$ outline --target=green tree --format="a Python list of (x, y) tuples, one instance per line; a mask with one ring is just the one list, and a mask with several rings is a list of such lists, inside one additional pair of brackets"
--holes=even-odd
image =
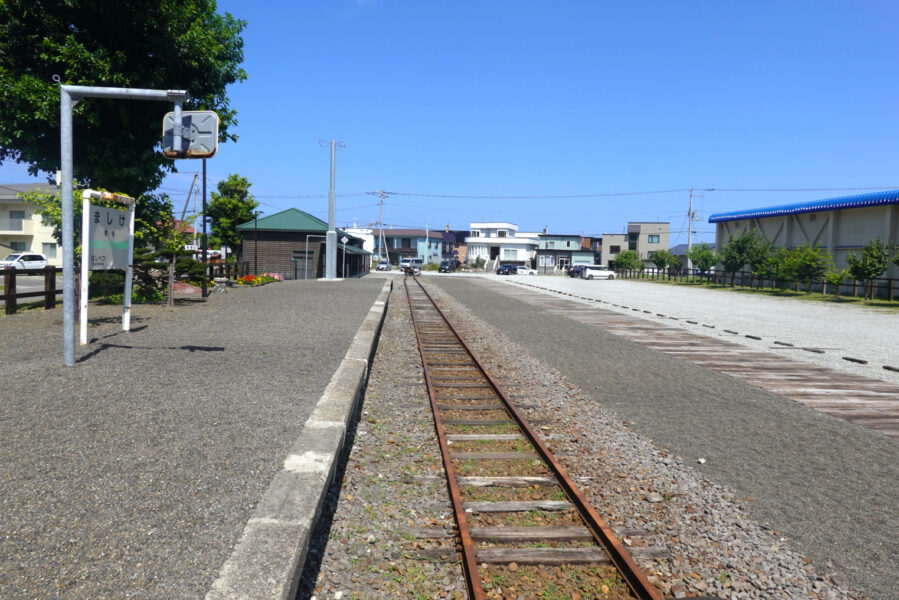
[(653, 252), (650, 256), (650, 260), (657, 266), (659, 270), (663, 271), (668, 268), (673, 266), (679, 262), (678, 257), (673, 254), (669, 249), (663, 249)]
[(807, 287), (807, 293), (811, 293), (814, 280), (821, 279), (832, 264), (832, 259), (828, 252), (823, 248), (819, 246), (814, 246), (809, 243), (805, 243), (800, 246), (790, 251), (790, 258), (797, 281), (806, 283)]
[(641, 269), (643, 265), (643, 262), (640, 257), (638, 252), (633, 250), (625, 250), (618, 254), (614, 261), (616, 269), (637, 270)]
[(895, 247), (891, 244), (885, 244), (879, 238), (871, 241), (859, 252), (850, 253), (847, 257), (849, 273), (854, 279), (863, 283), (865, 294), (865, 300), (869, 300), (873, 292), (873, 280), (882, 275), (886, 270), (895, 255)]
[(772, 279), (775, 285), (781, 289), (785, 289), (796, 279), (795, 266), (789, 250), (785, 248), (776, 248), (771, 251), (762, 268), (764, 274)]
[(233, 174), (217, 184), (218, 193), (212, 191), (207, 213), (212, 219), (212, 233), (221, 243), (229, 247), (235, 254), (239, 253), (243, 236), (235, 229), (239, 225), (254, 219), (254, 211), (258, 204), (249, 192), (251, 185), (247, 178)]
[(824, 275), (825, 280), (833, 287), (833, 292), (835, 297), (838, 297), (840, 293), (840, 288), (845, 281), (849, 279), (850, 275), (848, 269), (837, 270), (832, 268)]
[[(225, 87), (247, 78), (240, 65), (243, 60), (243, 41), (240, 35), (246, 23), (227, 14), (217, 15), (215, 0), (118, 0), (112, 3), (87, 0), (5, 0), (0, 3), (0, 163), (6, 160), (27, 163), (30, 173), (55, 172), (59, 167), (59, 135), (49, 135), (59, 127), (59, 89), (52, 76), (58, 75), (65, 84), (158, 89), (187, 89), (192, 99), (185, 109), (215, 110), (221, 119), (220, 141), (237, 140), (230, 130), (236, 123), (236, 112), (231, 108)], [(91, 98), (80, 102), (74, 109), (74, 177), (88, 188), (103, 188), (138, 197), (157, 187), (167, 172), (175, 171), (174, 162), (164, 157), (159, 148), (163, 115), (172, 109), (163, 103)]]
[(755, 230), (749, 230), (741, 234), (730, 238), (721, 250), (719, 257), (725, 272), (731, 274), (731, 285), (734, 285), (735, 273), (745, 267), (761, 245), (764, 238)]
[(710, 270), (718, 261), (718, 257), (715, 251), (705, 242), (691, 248), (687, 255), (696, 269), (698, 269), (703, 274)]
[(760, 236), (755, 244), (748, 250), (747, 262), (753, 275), (757, 278), (757, 288), (761, 287), (764, 275), (765, 267), (769, 260), (773, 251), (773, 242), (765, 237)]

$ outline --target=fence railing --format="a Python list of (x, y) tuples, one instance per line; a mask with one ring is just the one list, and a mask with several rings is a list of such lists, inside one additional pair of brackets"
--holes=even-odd
[[(747, 271), (732, 273), (716, 270), (703, 273), (696, 269), (649, 269), (637, 270), (617, 269), (616, 276), (623, 278), (637, 278), (655, 280), (690, 281), (736, 287), (761, 288), (784, 288), (799, 291), (808, 291), (808, 284), (804, 282), (789, 281), (786, 285), (774, 278), (762, 277)], [(812, 280), (811, 291), (826, 294), (834, 294), (837, 290), (839, 295), (846, 295), (857, 297), (865, 295), (864, 283), (856, 280), (842, 283), (838, 290), (824, 279)], [(877, 278), (871, 281), (871, 297), (894, 301), (899, 295), (899, 278)]]
[[(3, 290), (0, 290), (0, 299), (4, 304), (4, 312), (8, 315), (17, 313), (17, 300), (32, 298), (44, 298), (44, 309), (52, 309), (56, 307), (57, 296), (63, 292), (57, 285), (57, 275), (62, 273), (62, 268), (49, 266), (43, 269), (28, 269), (0, 268), (0, 280), (3, 284)], [(224, 278), (235, 280), (244, 275), (249, 274), (249, 262), (233, 263), (223, 263), (211, 263), (207, 265), (207, 277), (211, 280), (215, 278)], [(44, 275), (44, 290), (25, 292), (17, 292), (17, 276), (40, 276)]]
[[(26, 269), (6, 268), (0, 269), (2, 274), (3, 288), (0, 298), (4, 303), (4, 312), (8, 315), (17, 313), (17, 299), (44, 297), (44, 309), (51, 309), (56, 307), (56, 296), (62, 291), (56, 288), (57, 274), (62, 272), (62, 268), (49, 266), (43, 269)], [(21, 275), (36, 276), (44, 275), (44, 290), (29, 292), (17, 292), (16, 278)]]
[(246, 260), (245, 262), (216, 262), (207, 264), (207, 277), (211, 280), (215, 278), (226, 278), (235, 280), (242, 276), (250, 274), (249, 265), (251, 264)]

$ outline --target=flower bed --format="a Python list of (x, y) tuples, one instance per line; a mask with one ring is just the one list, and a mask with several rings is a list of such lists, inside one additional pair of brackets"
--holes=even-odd
[(236, 280), (236, 285), (253, 286), (257, 286), (278, 281), (284, 281), (284, 277), (283, 274), (275, 273), (265, 273), (261, 275), (244, 275)]

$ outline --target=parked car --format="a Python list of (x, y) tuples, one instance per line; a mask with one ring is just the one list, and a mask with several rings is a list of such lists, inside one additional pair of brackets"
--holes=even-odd
[(581, 277), (583, 270), (586, 265), (574, 265), (568, 268), (567, 273), (569, 277), (576, 278)]
[(496, 271), (496, 275), (511, 275), (517, 273), (517, 266), (510, 264), (502, 264)]
[(420, 274), (423, 264), (422, 258), (403, 258), (400, 263), (400, 267), (403, 272), (409, 274)]
[(378, 271), (390, 271), (392, 267), (389, 261), (384, 260), (380, 260), (376, 267), (377, 272)]
[(0, 269), (11, 267), (17, 269), (42, 269), (48, 266), (48, 260), (43, 254), (20, 252), (10, 254), (0, 261)]
[(457, 268), (456, 261), (449, 260), (445, 260), (440, 263), (439, 268), (439, 272), (444, 273), (451, 273), (455, 272), (456, 268)]
[(597, 279), (607, 279), (611, 280), (615, 278), (615, 273), (607, 268), (609, 267), (598, 265), (585, 265), (581, 277), (588, 280)]
[(517, 266), (517, 275), (536, 275), (537, 271), (536, 270), (526, 266)]

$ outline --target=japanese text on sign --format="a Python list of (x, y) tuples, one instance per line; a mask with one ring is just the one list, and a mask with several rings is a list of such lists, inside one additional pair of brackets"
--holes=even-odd
[(90, 205), (89, 252), (89, 270), (125, 269), (129, 263), (129, 220), (127, 211), (119, 210), (100, 206)]

